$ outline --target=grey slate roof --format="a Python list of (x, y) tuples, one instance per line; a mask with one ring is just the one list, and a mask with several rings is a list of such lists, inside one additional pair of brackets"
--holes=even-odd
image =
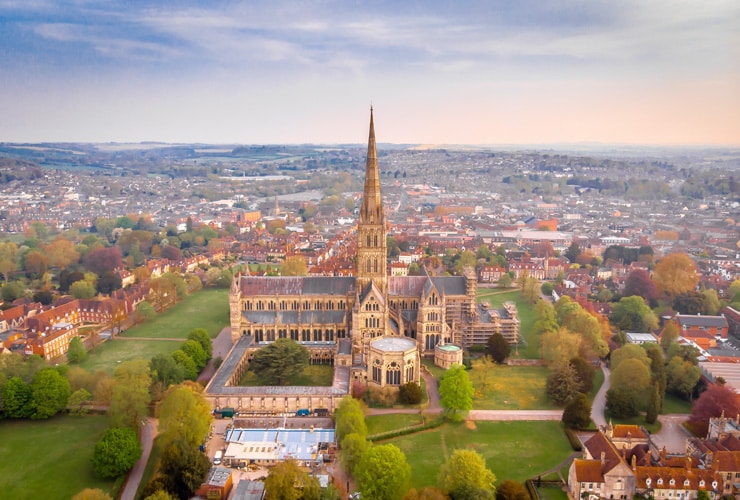
[(435, 277), (431, 278), (436, 288), (444, 295), (465, 295), (467, 292), (467, 283), (465, 277), (457, 276), (453, 276), (449, 277)]
[(314, 276), (298, 277), (284, 277), (242, 276), (239, 285), (242, 295), (247, 296), (282, 295), (334, 295), (345, 296), (355, 287), (355, 277), (318, 277)]
[(677, 314), (676, 317), (680, 324), (687, 327), (707, 327), (726, 328), (728, 325), (726, 318), (723, 316), (688, 315)]

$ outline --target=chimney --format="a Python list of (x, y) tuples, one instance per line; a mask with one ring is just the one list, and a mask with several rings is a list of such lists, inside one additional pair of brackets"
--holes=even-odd
[(686, 467), (687, 471), (691, 471), (692, 465), (692, 460), (690, 456), (687, 456), (686, 459)]
[(637, 461), (636, 458), (636, 454), (635, 456), (633, 453), (631, 462), (632, 470), (635, 471), (636, 469), (636, 465)]
[(605, 456), (606, 454), (603, 450), (601, 453), (601, 464), (602, 466), (605, 465)]

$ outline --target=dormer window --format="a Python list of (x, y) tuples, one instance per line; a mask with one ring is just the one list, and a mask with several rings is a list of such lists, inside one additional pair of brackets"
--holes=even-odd
[(675, 481), (674, 479), (670, 479), (669, 484), (670, 486), (674, 486), (675, 485)]
[(705, 486), (705, 481), (703, 480), (702, 479), (699, 483), (699, 487), (702, 488), (706, 487)]
[(684, 482), (684, 486), (688, 487), (690, 484), (690, 482), (687, 478)]
[(662, 478), (659, 478), (657, 481), (657, 483), (660, 487), (663, 483), (663, 482)]
[(650, 486), (652, 482), (653, 481), (649, 478), (647, 478), (645, 482), (646, 482), (646, 486), (649, 487), (650, 487)]

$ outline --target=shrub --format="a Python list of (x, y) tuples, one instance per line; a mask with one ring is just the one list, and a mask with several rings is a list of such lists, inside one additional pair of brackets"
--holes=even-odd
[(420, 385), (413, 382), (409, 382), (399, 387), (399, 398), (402, 404), (419, 404), (422, 400), (423, 394)]

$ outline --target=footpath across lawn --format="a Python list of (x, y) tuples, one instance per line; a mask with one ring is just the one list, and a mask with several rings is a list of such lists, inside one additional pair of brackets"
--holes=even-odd
[(477, 421), (454, 424), (446, 424), (441, 427), (391, 439), (383, 442), (395, 444), (403, 451), (412, 470), (411, 486), (418, 489), (427, 486), (436, 485), (440, 467), (455, 449), (469, 449), (477, 451), (486, 459), (487, 466), (496, 476), (498, 482), (508, 479), (523, 481), (558, 465), (573, 452), (559, 422), (541, 421), (517, 421), (497, 422)]
[(99, 479), (94, 476), (90, 462), (95, 444), (102, 436), (109, 424), (107, 416), (57, 416), (49, 420), (33, 421), (29, 420), (5, 421), (0, 424), (0, 486), (1, 497), (9, 499), (28, 498), (40, 499), (51, 498), (70, 498), (85, 488), (100, 488), (115, 498), (120, 484)]

